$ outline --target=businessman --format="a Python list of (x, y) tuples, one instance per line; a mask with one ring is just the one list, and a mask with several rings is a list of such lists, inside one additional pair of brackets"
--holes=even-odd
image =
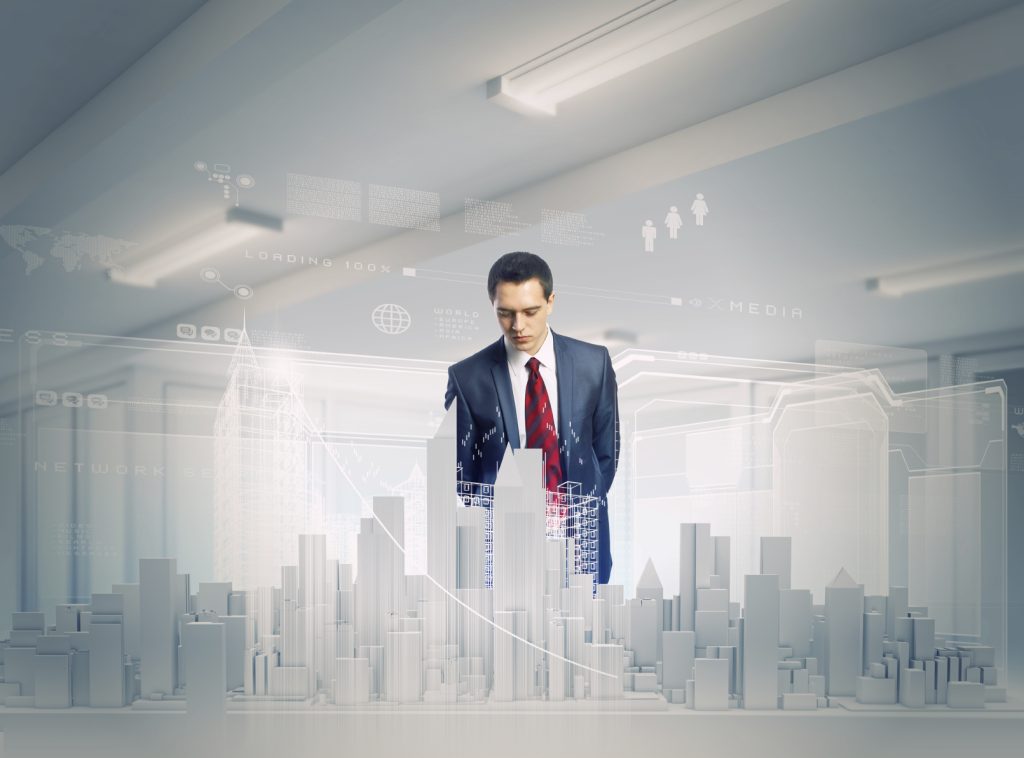
[(545, 487), (554, 492), (562, 482), (578, 482), (582, 494), (599, 498), (597, 582), (607, 583), (612, 567), (606, 499), (617, 469), (619, 440), (616, 380), (607, 348), (553, 333), (547, 324), (554, 305), (553, 281), (550, 267), (539, 256), (526, 252), (512, 252), (497, 259), (488, 274), (488, 292), (503, 336), (490, 346), (449, 367), (445, 409), (457, 402), (457, 448), (462, 480), (493, 484), (506, 446), (538, 448), (543, 450)]

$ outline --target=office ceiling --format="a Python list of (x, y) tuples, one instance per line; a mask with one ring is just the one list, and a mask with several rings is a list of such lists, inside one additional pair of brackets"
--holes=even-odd
[[(595, 340), (612, 328), (634, 333), (639, 346), (785, 359), (809, 358), (816, 338), (907, 345), (1014, 329), (1024, 323), (1021, 276), (887, 302), (863, 291), (864, 278), (919, 265), (1024, 246), (1020, 209), (1024, 152), (1024, 71), (1011, 56), (990, 74), (959, 79), (948, 71), (972, 55), (929, 61), (925, 41), (950, 38), (946, 50), (998, 13), (1019, 24), (1019, 4), (1003, 0), (793, 1), (563, 104), (556, 118), (528, 118), (486, 100), (484, 82), (636, 5), (608, 0), (417, 2), (305, 0), (167, 2), (141, 16), (132, 3), (97, 1), (75, 5), (74, 15), (24, 1), (2, 10), (33, 44), (5, 50), (0, 85), (6, 103), (16, 102), (1, 139), (0, 225), (23, 225), (131, 241), (126, 258), (226, 209), (224, 199), (195, 163), (225, 164), (254, 178), (253, 188), (238, 192), (240, 206), (285, 218), (285, 233), (260, 238), (212, 259), (226, 286), (200, 280), (198, 264), (145, 290), (109, 282), (98, 263), (49, 259), (28, 273), (24, 257), (0, 241), (0, 327), (172, 337), (176, 321), (240, 324), (243, 308), (250, 323), (297, 334), (314, 349), (452, 360), (496, 336), (480, 280), (497, 253), (526, 245), (550, 258), (560, 285), (555, 328)], [(438, 192), (442, 213), (458, 230), (425, 231), (288, 214), (285, 187), (288, 172)], [(786, 94), (807, 92), (803, 106), (845, 86), (847, 72), (871, 83), (850, 110), (804, 135), (794, 128), (761, 145), (756, 138), (777, 129)], [(489, 239), (463, 232), (461, 214), (465, 198), (512, 198), (530, 228), (514, 239)], [(711, 209), (705, 228), (686, 227), (675, 249), (661, 233), (655, 253), (644, 259), (639, 229), (646, 217), (660, 224), (669, 204), (686, 211), (696, 192), (706, 193)], [(541, 208), (582, 212), (599, 235), (589, 246), (552, 243), (537, 228)], [(742, 130), (751, 147), (703, 161), (695, 152), (709, 123)], [(394, 302), (409, 310), (415, 327), (396, 337), (375, 331), (368, 315), (376, 305)], [(439, 336), (436, 307), (478, 312), (459, 341)], [(911, 83), (871, 74), (861, 64), (882, 59), (903, 66), (902, 49), (919, 72)], [(335, 260), (332, 270), (257, 258), (258, 251)], [(652, 168), (648, 181), (627, 163), (634, 148)], [(241, 302), (228, 290), (242, 282), (255, 288), (255, 297)], [(392, 266), (391, 275), (355, 270), (355, 263)], [(788, 309), (789, 317), (765, 317), (767, 304)], [(417, 267), (419, 277), (402, 277), (402, 267)]]
[(4, 172), (149, 51), (201, 6), (206, 0), (162, 0), (156, 3), (141, 3), (131, 0), (4, 0), (0, 5), (5, 33), (0, 52), (0, 92), (4, 93), (5, 107), (0, 112), (0, 175)]

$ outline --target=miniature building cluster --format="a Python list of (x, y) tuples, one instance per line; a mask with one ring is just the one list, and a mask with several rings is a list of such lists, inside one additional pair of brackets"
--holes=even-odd
[(571, 536), (551, 537), (540, 450), (507, 451), (494, 485), (492, 507), (464, 507), (455, 478), (454, 417), (452, 413), (428, 445), (428, 575), (405, 575), (403, 498), (375, 497), (372, 517), (361, 520), (356, 566), (328, 559), (325, 535), (300, 535), (297, 564), (280, 567), (280, 585), (235, 590), (231, 582), (199, 582), (195, 589), (170, 558), (141, 559), (138, 584), (116, 585), (87, 604), (59, 605), (53, 625), (46, 625), (43, 612), (14, 613), (11, 632), (0, 645), (0, 698), (6, 706), (176, 708), (215, 713), (258, 700), (291, 701), (312, 706), (390, 704), (568, 703), (616, 708), (816, 709), (840, 702), (915, 707), (983, 708), (986, 702), (1005, 700), (992, 646), (939, 639), (927, 608), (909, 607), (907, 588), (892, 587), (887, 596), (870, 596), (842, 569), (826, 589), (824, 605), (815, 605), (810, 590), (790, 587), (791, 543), (789, 537), (762, 537), (760, 574), (744, 576), (744, 606), (730, 598), (730, 539), (711, 535), (709, 524), (680, 524), (679, 594), (666, 598), (654, 565), (649, 560), (630, 600), (619, 585), (594, 586), (591, 574), (576, 572), (581, 557)]

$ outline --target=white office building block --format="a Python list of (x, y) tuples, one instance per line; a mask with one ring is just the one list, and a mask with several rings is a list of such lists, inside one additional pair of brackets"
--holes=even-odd
[(543, 606), (546, 529), (545, 524), (545, 498), (542, 451), (538, 449), (520, 449), (514, 455), (508, 446), (494, 485), (493, 525), (493, 586), (495, 611), (523, 610), (526, 614), (526, 626), (518, 634), (536, 645), (543, 640)]
[(760, 571), (761, 575), (773, 574), (779, 576), (780, 590), (789, 590), (791, 585), (792, 547), (791, 536), (762, 536), (760, 542), (761, 550)]
[(17, 683), (20, 687), (20, 695), (26, 696), (34, 694), (36, 652), (34, 647), (12, 647), (7, 648), (3, 653), (4, 673), (4, 681), (8, 683)]
[(593, 598), (591, 601), (592, 608), (591, 612), (592, 616), (592, 642), (595, 644), (604, 644), (610, 627), (609, 614), (607, 601), (601, 598)]
[(934, 658), (936, 653), (935, 632), (935, 619), (926, 617), (914, 617), (912, 621), (913, 638), (912, 651), (913, 658), (927, 660)]
[(717, 659), (699, 658), (694, 661), (694, 693), (693, 706), (695, 710), (727, 710), (729, 706), (729, 661), (725, 659)]
[(921, 669), (904, 669), (900, 672), (899, 687), (899, 695), (900, 703), (907, 707), (918, 708), (923, 708), (926, 703), (925, 693), (926, 689), (926, 672)]
[(589, 580), (589, 576), (574, 575), (569, 576), (570, 586), (563, 590), (563, 605), (570, 616), (583, 618), (585, 631), (592, 631), (592, 612), (591, 603), (592, 593), (590, 587), (579, 583), (579, 579)]
[(384, 645), (359, 645), (357, 651), (357, 657), (367, 659), (370, 671), (370, 692), (372, 696), (380, 695), (383, 691), (384, 683)]
[(307, 615), (299, 608), (296, 600), (283, 600), (280, 615), (280, 636), (279, 645), (281, 665), (286, 667), (303, 666), (307, 664), (306, 653), (306, 625)]
[(890, 587), (886, 607), (886, 636), (888, 640), (893, 641), (897, 640), (896, 633), (896, 619), (901, 618), (906, 616), (908, 608), (908, 587)]
[(745, 614), (743, 620), (742, 645), (742, 683), (744, 707), (748, 709), (776, 709), (778, 705), (777, 694), (777, 668), (779, 625), (779, 580), (776, 574), (764, 575), (749, 575), (745, 577)]
[(810, 674), (808, 678), (810, 691), (820, 698), (825, 697), (826, 688), (824, 675), (820, 675)]
[(818, 697), (811, 693), (801, 693), (789, 692), (782, 695), (782, 706), (783, 710), (816, 710)]
[(548, 657), (548, 699), (553, 702), (564, 701), (571, 690), (572, 667), (565, 661), (567, 644), (565, 624), (563, 618), (552, 618), (549, 623), (548, 629), (547, 648), (550, 653)]
[(863, 674), (863, 586), (856, 583), (845, 570), (841, 570), (833, 582), (826, 587), (825, 617), (827, 629), (825, 643), (825, 672), (829, 696), (855, 696), (857, 678)]
[(79, 612), (88, 609), (88, 604), (58, 604), (56, 607), (56, 620), (55, 631), (59, 634), (63, 634), (79, 631)]
[(812, 624), (812, 596), (810, 590), (796, 589), (780, 589), (780, 645), (792, 648), (792, 656), (796, 658), (804, 658), (809, 656), (811, 652)]
[(146, 698), (156, 695), (172, 695), (176, 684), (178, 641), (177, 636), (176, 593), (178, 584), (175, 559), (141, 559), (139, 564), (141, 655), (141, 697)]
[(511, 611), (495, 611), (494, 616), (494, 633), (493, 654), (494, 658), (493, 679), (493, 697), (496, 702), (508, 702), (515, 699), (515, 656), (516, 614)]
[(105, 621), (101, 623), (94, 617), (90, 624), (89, 633), (89, 698), (91, 707), (123, 707), (126, 703), (124, 668), (124, 644), (123, 625), (118, 621)]
[(726, 645), (728, 641), (728, 611), (709, 611), (697, 610), (695, 614), (695, 627), (696, 647), (700, 648), (710, 646)]
[(985, 686), (979, 683), (956, 681), (948, 684), (946, 705), (951, 708), (979, 709), (985, 707)]
[(660, 630), (657, 625), (660, 600), (631, 599), (629, 603), (629, 623), (626, 639), (626, 647), (633, 651), (635, 666), (654, 666), (657, 660), (657, 641)]
[(134, 659), (141, 659), (141, 621), (140, 588), (139, 584), (114, 584), (111, 589), (112, 593), (122, 595), (122, 603), (125, 640), (125, 651), (128, 656)]
[(334, 672), (334, 701), (336, 705), (355, 705), (368, 703), (370, 695), (370, 672), (368, 659), (344, 657), (335, 659)]
[(456, 510), (457, 540), (457, 579), (459, 588), (472, 589), (483, 589), (485, 585), (485, 524), (486, 510), (481, 507), (461, 507)]
[(349, 658), (354, 656), (355, 648), (354, 627), (349, 623), (336, 623), (330, 631), (333, 633), (334, 643), (330, 648), (335, 658)]
[[(516, 700), (530, 698), (539, 694), (537, 687), (537, 677), (538, 661), (542, 660), (542, 656), (537, 649), (521, 640), (514, 641), (515, 648), (514, 657), (515, 695)], [(516, 615), (515, 626), (516, 630), (526, 630), (529, 625), (527, 611), (519, 610), (512, 612)], [(524, 634), (517, 632), (519, 637), (524, 637)]]
[(895, 678), (891, 679), (859, 676), (856, 681), (856, 690), (855, 694), (857, 702), (865, 704), (897, 704), (897, 682)]
[[(67, 645), (67, 652), (36, 654), (34, 665), (34, 705), (38, 708), (67, 708), (72, 706), (71, 654), (70, 645)], [(66, 636), (63, 641), (68, 642)]]
[(488, 622), (493, 619), (493, 595), (491, 590), (480, 589), (460, 589), (456, 594), (460, 601), (458, 620), (459, 635), (458, 636), (459, 652), (461, 656), (471, 658), (476, 657), (482, 659), (489, 687), (493, 665), (493, 648), (495, 637), (494, 630)]
[(447, 603), (443, 600), (420, 600), (417, 604), (417, 615), (422, 621), (422, 630), (424, 634), (424, 645), (428, 648), (442, 648), (447, 642)]
[[(656, 627), (659, 631), (664, 629), (664, 597), (662, 584), (652, 560), (648, 559), (641, 576), (636, 586), (635, 598), (642, 600), (652, 600), (656, 602)], [(656, 659), (661, 660), (661, 636), (659, 632), (656, 637)]]
[(406, 584), (404, 556), (400, 548), (404, 547), (404, 500), (400, 497), (379, 497), (373, 499), (374, 518), (361, 519), (358, 540), (358, 570), (354, 595), (356, 636), (359, 644), (380, 645), (384, 644), (385, 623), (390, 615), (406, 612)]
[(792, 671), (792, 691), (795, 693), (810, 693), (809, 671), (805, 668)]
[(887, 598), (883, 595), (865, 595), (864, 602), (864, 612), (867, 613), (875, 612), (880, 613), (883, 617), (883, 635), (884, 633), (884, 622), (887, 606)]
[(737, 680), (738, 668), (738, 647), (727, 645), (722, 646), (715, 646), (706, 648), (707, 653), (705, 657), (726, 660), (729, 662), (729, 693), (738, 692)]
[(695, 633), (690, 631), (670, 631), (663, 634), (663, 649), (662, 682), (664, 690), (675, 689), (685, 689), (687, 679), (692, 679), (695, 651)]
[(556, 603), (560, 603), (561, 589), (569, 586), (569, 578), (574, 572), (574, 538), (547, 538), (545, 546), (545, 569), (546, 573), (545, 594), (550, 595)]
[(683, 523), (680, 527), (680, 543), (679, 556), (680, 564), (679, 587), (679, 629), (685, 631), (694, 631), (696, 603), (696, 558), (697, 524)]
[(208, 611), (220, 616), (228, 616), (228, 597), (232, 590), (232, 584), (229, 580), (220, 582), (198, 582), (198, 607), (192, 610), (197, 611)]
[(304, 698), (309, 696), (309, 674), (306, 667), (294, 667), (274, 666), (269, 669), (270, 676), (269, 687), (269, 694), (274, 697), (287, 698)]
[(728, 590), (720, 588), (697, 589), (697, 600), (696, 611), (722, 611), (728, 613), (730, 609), (729, 594)]
[(282, 602), (293, 601), (297, 603), (299, 599), (299, 571), (297, 565), (282, 565), (280, 570), (281, 572), (281, 598)]
[(322, 605), (327, 604), (328, 584), (326, 548), (326, 534), (298, 534), (298, 554), (299, 604), (304, 607)]
[(711, 588), (711, 577), (715, 572), (715, 543), (710, 534), (710, 523), (697, 523), (695, 527), (695, 589)]
[(211, 622), (192, 622), (184, 625), (182, 631), (182, 646), (185, 659), (186, 682), (186, 707), (189, 714), (202, 716), (206, 718), (223, 717), (226, 709), (226, 692), (227, 688), (225, 646), (225, 630), (223, 624)]
[(883, 649), (885, 621), (884, 614), (877, 612), (863, 613), (863, 654), (862, 661), (865, 669), (881, 662), (883, 655)]
[(598, 700), (618, 699), (623, 697), (623, 646), (615, 644), (591, 644), (590, 649), (591, 655), (590, 668), (595, 670), (589, 672), (591, 697)]
[[(457, 511), (462, 509), (456, 496), (456, 420), (457, 410), (454, 403), (449, 409), (434, 435), (427, 443), (427, 573), (450, 592), (454, 593), (458, 586), (457, 579)], [(439, 598), (444, 596), (431, 584), (428, 592)]]
[(572, 687), (572, 696), (577, 699), (583, 699), (585, 692), (583, 686), (587, 678), (582, 676), (583, 670), (581, 666), (588, 665), (589, 656), (586, 650), (585, 635), (585, 620), (581, 617), (571, 617), (563, 617), (566, 637), (566, 657), (575, 665), (569, 665), (569, 674)]
[[(923, 660), (923, 668), (926, 674), (925, 683), (925, 700), (926, 704), (935, 704), (937, 701), (937, 668), (935, 659)], [(922, 666), (915, 666), (919, 668)]]
[(233, 690), (243, 686), (243, 670), (245, 661), (246, 639), (246, 616), (226, 616), (219, 619), (224, 626), (226, 672), (227, 690)]
[(727, 590), (731, 590), (731, 557), (730, 536), (714, 536), (712, 538), (714, 545), (714, 574), (720, 577), (721, 587)]

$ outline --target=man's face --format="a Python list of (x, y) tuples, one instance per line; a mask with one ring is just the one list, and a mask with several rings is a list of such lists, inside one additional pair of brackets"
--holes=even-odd
[(544, 298), (543, 287), (536, 277), (519, 283), (501, 282), (497, 285), (493, 303), (498, 322), (509, 341), (519, 350), (531, 355), (536, 354), (542, 344), (547, 332), (547, 319), (552, 310), (554, 298), (554, 292), (548, 299)]

